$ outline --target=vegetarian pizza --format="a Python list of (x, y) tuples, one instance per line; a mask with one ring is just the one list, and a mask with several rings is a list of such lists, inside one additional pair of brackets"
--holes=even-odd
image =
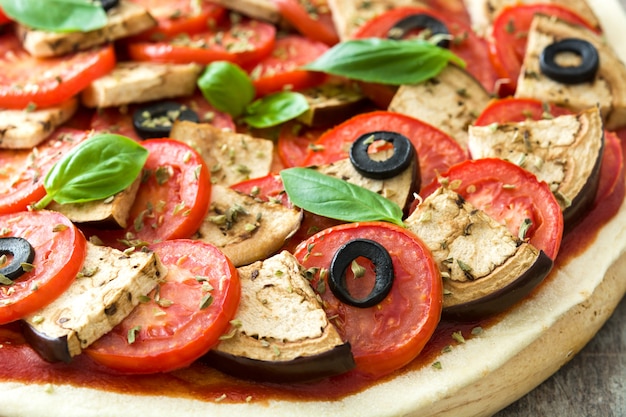
[(626, 19), (617, 1), (587, 1), (405, 0), (244, 0), (178, 1), (0, 0), (0, 414), (4, 416), (207, 415), (493, 415), (553, 374), (592, 338), (624, 295), (626, 211), (622, 143), (626, 121), (626, 51), (614, 41)]

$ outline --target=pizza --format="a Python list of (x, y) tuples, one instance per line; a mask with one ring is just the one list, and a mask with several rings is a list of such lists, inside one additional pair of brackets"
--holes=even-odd
[[(43, 13), (2, 0), (0, 55), (0, 206), (0, 405), (2, 416), (175, 415), (491, 415), (527, 393), (566, 363), (593, 337), (626, 293), (622, 236), (626, 222), (621, 132), (626, 123), (624, 51), (617, 37), (626, 17), (616, 0), (512, 5), (505, 1), (390, 2), (314, 1), (307, 11), (297, 1), (223, 1), (201, 3), (135, 0), (94, 6), (99, 10), (49, 24)], [(427, 66), (438, 60), (439, 69), (418, 82), (413, 78), (391, 85), (377, 75), (359, 75), (354, 61), (375, 66), (388, 59), (386, 78), (421, 75), (424, 68), (405, 56), (431, 53)], [(591, 74), (547, 75), (545, 49), (575, 37), (578, 43), (554, 54), (551, 67), (579, 69), (591, 62)], [(417, 28), (424, 39), (402, 41)], [(333, 73), (340, 61), (351, 73)], [(338, 45), (351, 53), (331, 55)]]

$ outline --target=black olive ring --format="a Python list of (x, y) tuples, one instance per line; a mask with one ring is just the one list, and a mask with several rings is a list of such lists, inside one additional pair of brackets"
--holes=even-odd
[[(388, 32), (388, 38), (398, 40), (403, 38), (412, 30), (427, 29), (434, 35), (451, 35), (446, 25), (440, 20), (430, 15), (423, 13), (417, 13), (405, 17), (396, 22), (392, 28)], [(450, 39), (443, 39), (437, 43), (437, 46), (444, 48), (448, 48), (450, 44)]]
[[(338, 300), (346, 304), (362, 308), (372, 307), (383, 301), (390, 291), (392, 287), (394, 279), (394, 271), (391, 257), (387, 250), (377, 242), (367, 239), (355, 239), (346, 243), (340, 247), (333, 257), (330, 267), (328, 284), (330, 289)], [(346, 270), (357, 257), (365, 257), (372, 261), (375, 267), (376, 276), (374, 286), (371, 292), (365, 297), (361, 299), (354, 298), (348, 291), (346, 281)]]
[(169, 137), (171, 126), (161, 125), (157, 124), (153, 126), (145, 123), (149, 120), (162, 117), (169, 118), (172, 123), (176, 121), (171, 119), (171, 114), (178, 113), (176, 120), (183, 120), (190, 121), (196, 123), (200, 121), (197, 113), (188, 107), (173, 101), (167, 101), (145, 106), (137, 109), (133, 114), (133, 125), (138, 135), (144, 139)]
[(25, 273), (23, 266), (24, 263), (32, 263), (35, 253), (34, 249), (26, 239), (19, 237), (4, 237), (0, 239), (0, 255), (10, 255), (11, 257), (8, 265), (0, 269), (0, 274), (11, 280), (15, 280)]
[(102, 8), (106, 11), (107, 11), (119, 5), (119, 0), (100, 0), (100, 4)]
[[(591, 81), (594, 79), (599, 67), (599, 55), (597, 49), (589, 42), (582, 39), (574, 38), (567, 38), (549, 45), (543, 50), (540, 56), (540, 68), (542, 73), (555, 81), (566, 84), (578, 84)], [(579, 55), (581, 59), (580, 65), (576, 66), (560, 66), (555, 59), (557, 55), (564, 52), (570, 52)]]
[[(378, 179), (385, 179), (393, 177), (399, 174), (409, 167), (411, 163), (415, 158), (415, 151), (413, 146), (409, 139), (402, 135), (396, 132), (384, 131), (375, 131), (360, 136), (351, 146), (349, 157), (354, 168), (362, 175), (369, 178)], [(393, 156), (385, 160), (379, 161), (372, 160), (368, 153), (369, 144), (377, 140), (382, 140), (391, 143), (394, 148)]]

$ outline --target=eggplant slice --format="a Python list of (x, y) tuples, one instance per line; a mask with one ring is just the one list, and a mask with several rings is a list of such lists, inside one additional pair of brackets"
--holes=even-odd
[(522, 299), (543, 280), (552, 268), (553, 262), (547, 255), (530, 244), (511, 234), (506, 227), (466, 201), (458, 194), (445, 187), (441, 187), (422, 202), (406, 221), (407, 228), (421, 238), (432, 252), (442, 274), (444, 288), (443, 315), (460, 320), (474, 320), (500, 313)]
[(272, 255), (282, 247), (286, 240), (294, 234), (300, 226), (302, 219), (302, 211), (298, 209), (285, 207), (279, 203), (263, 201), (215, 183), (212, 188), (210, 209), (202, 224), (192, 238), (210, 243), (216, 246), (226, 254), (236, 267), (247, 265)]
[[(532, 98), (566, 107), (578, 112), (599, 105), (607, 130), (613, 130), (626, 124), (626, 67), (604, 40), (598, 35), (583, 27), (567, 23), (552, 16), (535, 15), (528, 37), (528, 44), (515, 96), (519, 98)], [(554, 81), (541, 71), (540, 64), (543, 51), (554, 43), (565, 39), (582, 39), (594, 46), (598, 53), (600, 64), (594, 80), (571, 85)], [(581, 57), (572, 53), (561, 53), (554, 59), (562, 66), (581, 66)]]
[(327, 316), (305, 276), (306, 272), (290, 253), (284, 251), (275, 256), (238, 269), (242, 287), (241, 301), (230, 332), (223, 336), (221, 341), (204, 359), (217, 369), (245, 379), (276, 382), (298, 382), (314, 380), (347, 372), (355, 367), (349, 344), (344, 343)]
[(475, 122), (477, 117), (487, 105), (491, 98), (489, 94), (484, 88), (474, 77), (464, 70), (449, 64), (440, 74), (425, 82), (420, 84), (400, 86), (390, 103), (388, 110), (404, 114), (424, 121), (446, 133), (456, 140), (463, 148), (467, 148), (468, 137), (467, 128)]
[(500, 158), (516, 164), (536, 175), (538, 179), (549, 184), (563, 211), (565, 227), (570, 230), (593, 205), (598, 187), (604, 146), (604, 130), (599, 108), (594, 107), (574, 115), (567, 115), (544, 120), (470, 127), (469, 151), (474, 159), (493, 157)]

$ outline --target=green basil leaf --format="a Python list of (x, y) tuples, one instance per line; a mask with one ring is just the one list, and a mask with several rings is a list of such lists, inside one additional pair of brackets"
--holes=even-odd
[(403, 226), (401, 209), (398, 205), (376, 193), (364, 188), (333, 177), (322, 174), (312, 169), (302, 168), (290, 168), (280, 171), (281, 178), (286, 192), (293, 204), (303, 209), (319, 215), (349, 222), (382, 220)]
[(451, 62), (464, 66), (464, 62), (457, 56), (447, 49), (439, 47), (425, 40), (397, 40), (377, 38), (367, 38), (342, 42), (337, 44), (313, 62), (306, 65), (304, 69), (337, 75), (361, 81), (394, 85), (415, 84), (425, 81), (437, 75)]
[(272, 127), (298, 117), (309, 109), (309, 104), (305, 97), (299, 93), (288, 91), (284, 91), (271, 94), (255, 101), (247, 106), (244, 121), (254, 128), (263, 128)]
[(207, 66), (197, 81), (198, 86), (206, 100), (214, 107), (218, 110), (229, 114), (234, 117), (238, 117), (244, 113), (246, 108), (255, 97), (255, 90), (254, 86), (246, 72), (236, 65), (229, 62), (221, 61), (211, 63)]
[(0, 0), (0, 5), (7, 16), (20, 23), (33, 28), (47, 31), (60, 32), (90, 31), (102, 28), (107, 24), (107, 15), (103, 8), (98, 3), (87, 0)]
[(44, 184), (47, 194), (42, 200), (35, 204), (35, 208), (43, 208), (53, 200), (62, 204), (92, 201), (106, 198), (119, 192), (130, 186), (140, 173), (148, 156), (148, 150), (136, 142), (126, 137), (113, 134), (98, 134), (84, 141), (75, 147), (53, 166), (44, 179)]

